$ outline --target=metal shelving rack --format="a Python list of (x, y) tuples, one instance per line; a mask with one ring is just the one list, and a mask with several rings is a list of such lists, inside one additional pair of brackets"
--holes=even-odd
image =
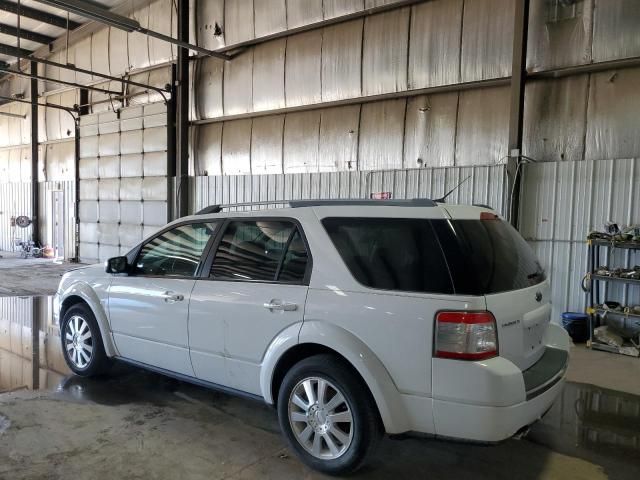
[(588, 239), (588, 267), (589, 271), (588, 275), (591, 285), (587, 292), (587, 312), (589, 320), (589, 339), (588, 346), (593, 349), (617, 353), (620, 353), (617, 348), (593, 340), (593, 333), (596, 326), (597, 315), (608, 315), (620, 317), (627, 319), (634, 318), (640, 320), (640, 314), (629, 312), (621, 312), (598, 308), (600, 296), (600, 284), (604, 282), (617, 282), (632, 285), (640, 286), (640, 280), (634, 279), (603, 275), (599, 275), (595, 272), (599, 265), (600, 253), (600, 248), (634, 250), (640, 250), (640, 242), (618, 241), (599, 239)]

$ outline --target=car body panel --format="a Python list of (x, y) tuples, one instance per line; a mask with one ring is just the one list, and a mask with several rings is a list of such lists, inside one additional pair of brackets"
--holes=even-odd
[[(255, 394), (260, 394), (260, 365), (269, 346), (278, 335), (292, 325), (302, 323), (308, 286), (302, 285), (291, 285), (260, 282), (224, 281), (200, 280), (196, 283), (191, 299), (189, 330), (192, 360), (196, 376), (204, 380), (225, 384), (233, 388)], [(264, 304), (284, 302), (297, 306), (295, 310), (286, 311), (266, 308)]]
[[(129, 359), (186, 375), (194, 375), (189, 355), (188, 332), (189, 299), (195, 282), (193, 279), (155, 278), (120, 275), (116, 277), (109, 287), (109, 318), (114, 341), (121, 356)], [(182, 300), (170, 300), (170, 295), (181, 296)]]

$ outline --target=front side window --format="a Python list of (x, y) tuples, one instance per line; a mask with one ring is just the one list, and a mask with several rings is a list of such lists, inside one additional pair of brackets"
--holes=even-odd
[(337, 217), (324, 219), (322, 222), (336, 248), (353, 276), (360, 284), (376, 289), (448, 294), (454, 293), (450, 275), (443, 254), (429, 220), (417, 219), (383, 218), (357, 218)]
[(196, 223), (176, 227), (161, 234), (151, 240), (142, 247), (134, 265), (134, 274), (156, 276), (194, 276), (204, 250), (210, 238), (214, 235), (217, 225), (216, 223)]
[(212, 278), (220, 280), (279, 281), (290, 283), (302, 283), (307, 268), (307, 250), (299, 231), (292, 222), (282, 221), (233, 221), (229, 223), (223, 235), (213, 261), (210, 274)]

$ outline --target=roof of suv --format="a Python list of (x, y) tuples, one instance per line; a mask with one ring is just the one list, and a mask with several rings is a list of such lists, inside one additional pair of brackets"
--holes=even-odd
[[(325, 200), (310, 200), (272, 201), (239, 203), (226, 205), (213, 205), (205, 208), (192, 215), (191, 218), (210, 216), (215, 218), (233, 216), (254, 216), (282, 214), (293, 209), (312, 209), (317, 212), (324, 212), (331, 211), (339, 215), (348, 213), (352, 215), (355, 210), (364, 216), (375, 216), (374, 212), (394, 217), (401, 216), (400, 212), (407, 208), (406, 215), (410, 217), (422, 216), (421, 211), (428, 217), (432, 216), (465, 219), (479, 219), (481, 211), (495, 213), (490, 207), (482, 205), (458, 205), (439, 203), (430, 199), (410, 199), (380, 200), (358, 199), (337, 199)], [(261, 206), (283, 205), (277, 208), (235, 211), (226, 209), (242, 207)], [(426, 212), (431, 210), (431, 214)]]

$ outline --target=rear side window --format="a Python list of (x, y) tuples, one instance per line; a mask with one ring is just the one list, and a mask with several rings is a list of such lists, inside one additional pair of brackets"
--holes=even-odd
[(451, 278), (439, 244), (429, 220), (388, 218), (358, 218), (337, 217), (324, 219), (322, 222), (332, 241), (351, 273), (358, 282), (365, 286), (378, 289), (447, 294), (453, 293)]
[(453, 279), (456, 292), (460, 294), (479, 295), (489, 294), (521, 289), (540, 283), (545, 280), (546, 275), (531, 248), (522, 237), (508, 222), (497, 218), (482, 220), (432, 220), (433, 225), (439, 236)]
[(306, 247), (299, 232), (293, 223), (285, 221), (258, 221), (233, 221), (229, 223), (223, 235), (213, 261), (210, 273), (211, 277), (221, 280), (268, 281), (281, 281), (289, 283), (303, 283), (307, 265), (307, 254)]

